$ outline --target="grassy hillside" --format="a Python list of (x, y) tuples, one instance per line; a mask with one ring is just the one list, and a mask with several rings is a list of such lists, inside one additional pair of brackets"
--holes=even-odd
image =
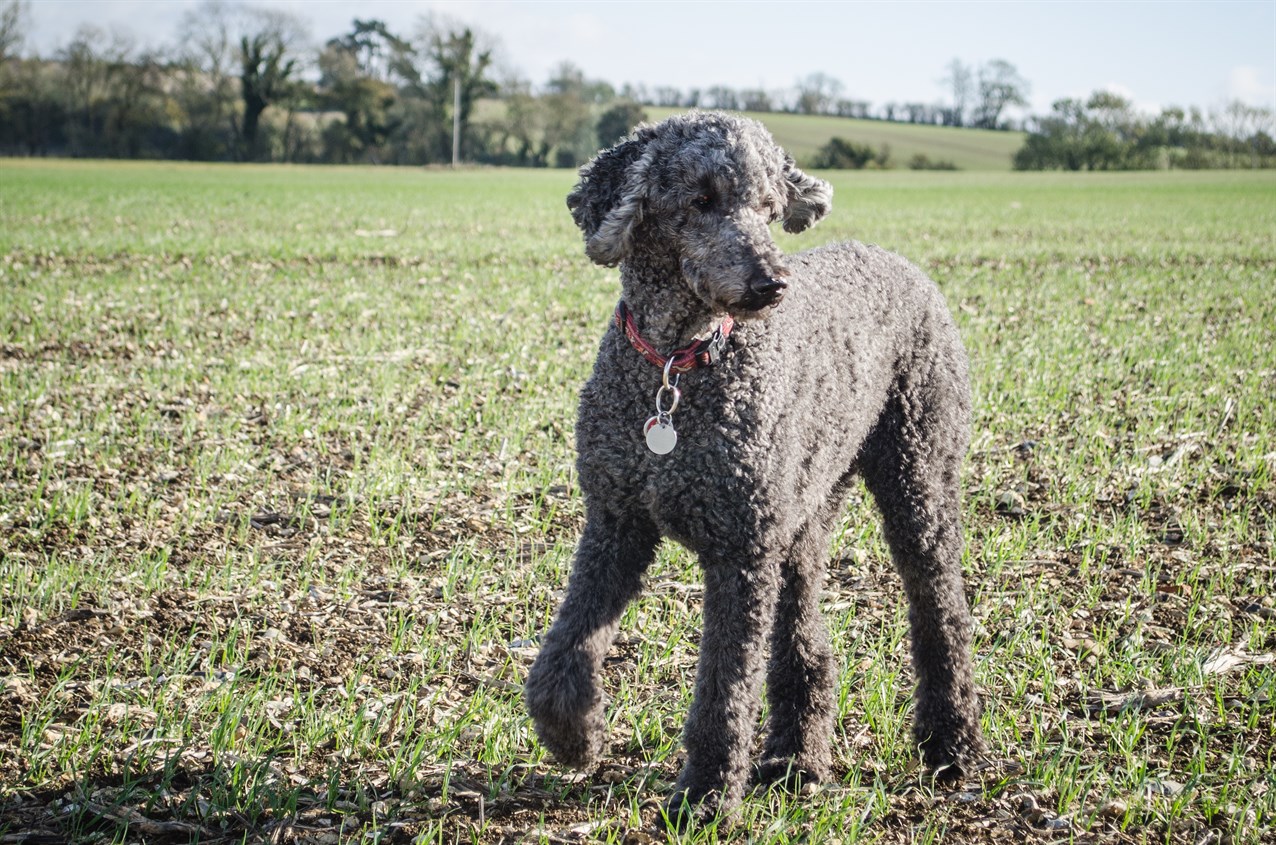
[[(584, 512), (573, 469), (572, 415), (618, 293), (616, 271), (589, 264), (562, 200), (576, 176), (568, 171), (250, 166), (0, 160), (0, 843), (250, 842), (475, 845), (665, 842), (646, 829), (677, 774), (697, 652), (703, 574), (688, 551), (664, 545), (604, 667), (611, 734), (601, 766), (579, 773), (554, 765), (532, 734), (519, 690), (565, 581)], [(914, 769), (906, 608), (868, 495), (857, 489), (847, 504), (823, 600), (840, 668), (834, 782), (804, 795), (760, 791), (722, 825), (668, 838), (670, 844), (763, 843), (1268, 843), (1276, 819), (1274, 694), (1276, 457), (1275, 172), (1133, 174), (837, 172), (833, 215), (801, 236), (777, 236), (786, 251), (849, 237), (886, 245), (923, 266), (944, 291), (971, 356), (975, 437), (962, 477), (967, 573), (989, 761), (956, 792), (935, 788)]]
[[(766, 125), (779, 143), (802, 163), (832, 137), (841, 137), (877, 148), (884, 144), (889, 145), (894, 168), (905, 168), (912, 157), (920, 152), (933, 160), (949, 160), (963, 170), (988, 171), (1011, 170), (1011, 157), (1023, 145), (1024, 133), (919, 125), (823, 116), (814, 116), (778, 113), (745, 113)], [(679, 109), (647, 107), (649, 119), (658, 120), (683, 110)]]

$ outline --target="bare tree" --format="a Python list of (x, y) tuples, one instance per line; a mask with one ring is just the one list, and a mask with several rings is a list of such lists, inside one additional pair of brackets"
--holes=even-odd
[(184, 13), (178, 31), (177, 60), (174, 65), (175, 95), (181, 105), (183, 155), (198, 159), (215, 159), (229, 155), (238, 132), (235, 111), (238, 96), (236, 88), (236, 33), (241, 27), (242, 9), (221, 0), (206, 0)]
[(842, 83), (827, 74), (816, 72), (798, 81), (797, 86), (798, 94), (796, 108), (798, 112), (806, 114), (828, 114), (833, 112), (843, 89)]
[(974, 81), (972, 69), (954, 57), (946, 67), (947, 74), (941, 81), (950, 88), (952, 99), (948, 111), (947, 124), (955, 126), (965, 126), (967, 114), (974, 91)]
[(836, 113), (838, 116), (858, 119), (869, 119), (873, 105), (867, 100), (839, 99), (836, 104)]
[(1229, 102), (1220, 109), (1210, 111), (1210, 121), (1215, 132), (1229, 141), (1228, 147), (1229, 165), (1235, 168), (1237, 154), (1249, 148), (1251, 156), (1251, 167), (1258, 167), (1257, 143), (1261, 134), (1270, 133), (1273, 117), (1271, 110), (1249, 106), (1243, 100), (1236, 99)]
[(505, 136), (499, 148), (504, 149), (512, 144), (515, 163), (526, 166), (543, 166), (547, 164), (548, 146), (544, 141), (546, 111), (539, 100), (531, 94), (531, 84), (525, 82), (512, 87), (507, 84), (504, 100), (506, 105), (504, 117), (499, 126)]
[[(6, 0), (0, 7), (0, 123), (7, 124), (11, 122), (9, 95), (14, 79), (20, 72), (20, 64), (18, 54), (24, 39), (23, 19), (25, 15), (25, 5), (17, 0)], [(10, 68), (11, 60), (14, 66)]]
[(241, 8), (230, 4), (223, 0), (204, 0), (198, 6), (189, 9), (184, 13), (179, 26), (179, 55), (201, 71), (208, 74), (212, 82), (228, 79), (232, 75), (235, 58), (235, 33), (240, 27)]
[(740, 99), (735, 90), (726, 86), (718, 85), (709, 88), (702, 97), (702, 104), (708, 108), (727, 110), (740, 110)]
[[(106, 112), (109, 107), (114, 70), (127, 59), (131, 46), (117, 38), (109, 39), (105, 32), (95, 26), (81, 25), (69, 43), (57, 52), (64, 74), (65, 84), (62, 94), (69, 114), (67, 130), (72, 155), (85, 155), (97, 152), (96, 145), (106, 135)], [(97, 45), (107, 45), (99, 49)]]
[(572, 93), (549, 93), (540, 98), (546, 115), (543, 130), (543, 140), (546, 152), (554, 151), (553, 165), (560, 167), (576, 167), (585, 161), (597, 148), (597, 138), (593, 125), (588, 104)]
[(678, 88), (670, 86), (659, 86), (652, 90), (653, 105), (664, 107), (678, 107), (682, 100), (682, 93)]
[(646, 104), (651, 102), (651, 96), (644, 84), (625, 83), (622, 87), (619, 93), (620, 98), (633, 102), (641, 104)]
[(774, 112), (774, 103), (770, 94), (762, 89), (746, 89), (740, 92), (740, 98), (741, 106), (744, 111), (763, 112)]
[(903, 108), (907, 116), (907, 122), (915, 124), (927, 124), (932, 122), (931, 118), (932, 110), (930, 105), (923, 103), (914, 102), (904, 103)]
[(101, 155), (137, 157), (145, 147), (144, 138), (150, 128), (163, 122), (160, 92), (162, 87), (159, 61), (150, 53), (135, 53), (131, 40), (117, 33), (110, 36), (93, 26), (81, 26), (68, 44), (58, 52), (63, 82), (61, 97), (66, 106), (66, 131), (71, 153), (75, 155)]
[(1018, 72), (1015, 66), (1004, 60), (996, 59), (981, 66), (978, 75), (978, 101), (975, 113), (974, 124), (980, 128), (994, 129), (998, 128), (1004, 109), (1011, 105), (1026, 106), (1030, 85)]
[(24, 40), (24, 19), (26, 15), (26, 4), (18, 0), (6, 0), (0, 7), (0, 66), (6, 64), (8, 60), (16, 58)]
[(1258, 167), (1258, 150), (1260, 143), (1265, 139), (1269, 148), (1272, 143), (1273, 130), (1276, 125), (1276, 113), (1271, 109), (1263, 107), (1254, 109), (1254, 126), (1250, 141), (1252, 156), (1251, 167)]

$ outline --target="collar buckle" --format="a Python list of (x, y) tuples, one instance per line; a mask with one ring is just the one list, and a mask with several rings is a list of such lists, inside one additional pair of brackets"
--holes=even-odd
[(723, 326), (719, 325), (707, 340), (707, 346), (705, 352), (707, 365), (715, 364), (721, 357), (726, 344), (726, 336), (723, 331)]

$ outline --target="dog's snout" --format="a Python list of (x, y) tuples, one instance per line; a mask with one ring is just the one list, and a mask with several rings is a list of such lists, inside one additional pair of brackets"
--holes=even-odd
[(788, 287), (788, 283), (781, 279), (768, 276), (763, 276), (753, 280), (750, 287), (752, 292), (758, 295), (765, 296), (777, 294)]
[(748, 290), (745, 305), (751, 310), (760, 310), (777, 304), (782, 297), (788, 283), (782, 278), (788, 274), (782, 270), (771, 272), (759, 270), (749, 279)]

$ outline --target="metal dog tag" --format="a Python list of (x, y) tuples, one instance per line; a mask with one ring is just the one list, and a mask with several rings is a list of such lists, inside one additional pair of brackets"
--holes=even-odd
[(659, 416), (654, 416), (646, 422), (644, 429), (647, 446), (651, 452), (660, 455), (669, 454), (677, 444), (677, 434), (670, 422), (662, 420)]

